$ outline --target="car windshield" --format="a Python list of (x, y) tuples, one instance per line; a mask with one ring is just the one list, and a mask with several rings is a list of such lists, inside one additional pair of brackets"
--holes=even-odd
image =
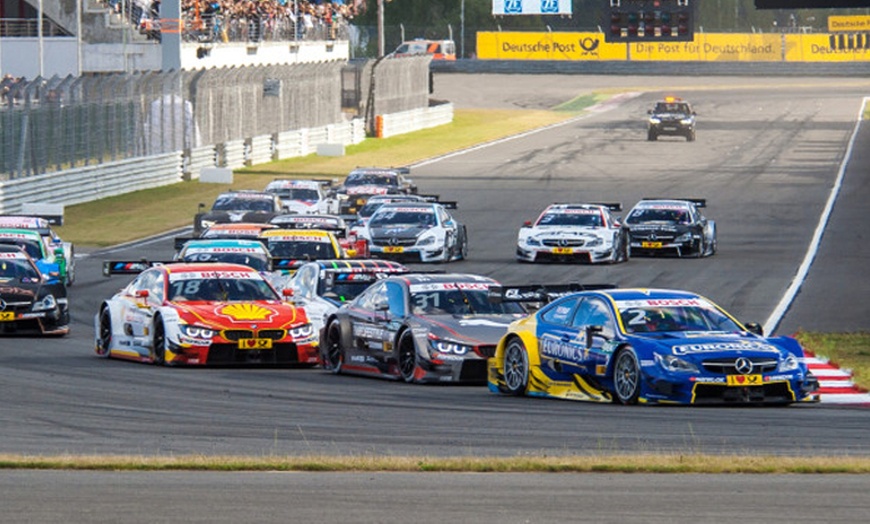
[(382, 227), (394, 225), (406, 225), (420, 227), (432, 227), (436, 225), (436, 218), (433, 210), (426, 208), (382, 208), (372, 216), (369, 225), (371, 227)]
[(682, 208), (662, 208), (644, 207), (634, 209), (625, 220), (629, 224), (639, 224), (656, 222), (658, 223), (681, 224), (689, 224), (691, 221), (690, 216), (687, 210)]
[[(502, 302), (496, 303), (489, 300), (489, 295), (486, 284), (473, 284), (472, 287), (480, 287), (484, 289), (430, 289), (414, 291), (412, 286), (411, 296), (412, 312), (418, 315), (436, 315), (440, 314), (463, 315), (486, 314), (526, 314), (523, 306), (516, 302)], [(441, 284), (440, 287), (462, 285), (460, 284)]]
[(541, 217), (537, 224), (539, 226), (570, 226), (593, 227), (598, 227), (602, 226), (601, 213), (596, 211), (578, 211), (574, 212), (569, 210), (565, 212), (552, 213), (548, 213)]
[(200, 250), (186, 253), (180, 259), (185, 262), (215, 262), (232, 263), (245, 265), (259, 271), (270, 271), (270, 268), (268, 256), (264, 253), (248, 252), (212, 252)]
[(217, 197), (211, 211), (273, 211), (273, 202), (271, 198), (248, 198), (235, 195), (227, 195)]
[(304, 188), (283, 188), (274, 192), (283, 200), (313, 202), (320, 200), (320, 197), (318, 191), (314, 189)]
[[(697, 299), (679, 301), (669, 300), (629, 301), (618, 303), (619, 310), (622, 321), (628, 333), (690, 332), (702, 332), (711, 331), (732, 332), (741, 331), (740, 327), (726, 315), (710, 304), (705, 301)], [(669, 302), (675, 304), (666, 306), (654, 305)]]
[(40, 241), (24, 239), (18, 239), (0, 238), (0, 244), (17, 246), (19, 247), (23, 247), (25, 252), (32, 258), (35, 260), (39, 260), (44, 258), (42, 247), (43, 247)]
[(384, 186), (392, 186), (397, 187), (398, 183), (397, 176), (393, 174), (355, 173), (350, 173), (344, 183), (345, 186), (373, 185)]
[(340, 258), (340, 254), (336, 252), (335, 248), (331, 242), (310, 241), (295, 241), (273, 240), (269, 239), (266, 247), (274, 258), (299, 259), (316, 260), (323, 259)]
[(661, 102), (656, 105), (654, 112), (657, 113), (680, 113), (685, 114), (689, 113), (688, 105), (684, 103), (671, 103)]
[(178, 278), (170, 281), (169, 290), (169, 301), (245, 301), (268, 300), (279, 300), (277, 294), (264, 280), (257, 278)]
[(0, 282), (5, 282), (17, 280), (21, 282), (37, 282), (40, 278), (39, 272), (32, 266), (30, 262), (19, 256), (15, 258), (0, 258)]

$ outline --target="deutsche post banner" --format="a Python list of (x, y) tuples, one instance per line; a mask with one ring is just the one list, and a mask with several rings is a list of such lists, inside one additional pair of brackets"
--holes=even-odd
[(782, 39), (780, 34), (728, 34), (696, 33), (693, 42), (630, 42), (630, 60), (641, 61), (717, 61), (760, 62), (783, 61)]
[(485, 32), (478, 32), (477, 37), (477, 54), (479, 59), (504, 60), (584, 60), (588, 61), (607, 60), (627, 60), (627, 46), (623, 43), (605, 43), (603, 33), (591, 32), (565, 33)]
[(866, 15), (840, 16), (832, 15), (828, 17), (828, 32), (853, 32), (870, 31), (870, 16)]
[(870, 32), (862, 33), (803, 34), (785, 35), (785, 60), (789, 62), (839, 62), (870, 61)]

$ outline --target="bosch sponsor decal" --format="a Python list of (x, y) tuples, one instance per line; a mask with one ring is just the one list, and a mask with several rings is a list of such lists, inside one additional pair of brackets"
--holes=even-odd
[(682, 355), (712, 352), (731, 351), (757, 351), (778, 353), (777, 348), (769, 344), (758, 341), (737, 341), (733, 342), (722, 342), (678, 345), (672, 346), (672, 352), (676, 355)]
[[(425, 213), (434, 214), (434, 209), (431, 207), (398, 207), (392, 208), (392, 207), (388, 209), (389, 212), (398, 213)], [(387, 212), (387, 210), (384, 211)]]
[(354, 186), (347, 189), (347, 194), (350, 195), (376, 195), (385, 194), (388, 192), (388, 188), (379, 186)]
[(368, 339), (384, 339), (386, 331), (383, 329), (371, 326), (367, 326), (353, 325), (353, 336)]
[(34, 238), (30, 235), (19, 233), (4, 232), (0, 233), (0, 238), (27, 239), (32, 238)]
[(682, 211), (690, 209), (690, 206), (687, 204), (639, 204), (637, 209), (646, 209), (669, 210), (680, 210)]
[(262, 278), (255, 270), (249, 271), (201, 271), (179, 272), (170, 273), (170, 282), (184, 281), (189, 280), (200, 280), (221, 279), (234, 280), (243, 279), (262, 280)]
[(563, 214), (586, 215), (596, 215), (601, 214), (599, 210), (595, 209), (561, 208), (554, 208), (549, 211), (549, 213), (558, 214)]
[(259, 249), (251, 247), (197, 247), (195, 248), (191, 248), (186, 251), (186, 254), (207, 254), (230, 253), (263, 253), (263, 249)]
[(444, 283), (433, 283), (413, 284), (409, 287), (411, 293), (419, 292), (434, 291), (464, 290), (479, 291), (488, 291), (491, 284), (489, 283), (465, 282), (456, 282), (454, 283), (446, 282)]
[(5, 253), (0, 253), (0, 259), (26, 259), (25, 253), (22, 251), (17, 252)]
[(686, 299), (650, 299), (628, 300), (621, 300), (616, 302), (618, 309), (623, 310), (637, 308), (651, 308), (662, 307), (685, 308), (690, 308), (695, 307), (699, 308), (716, 309), (708, 302), (699, 298), (688, 298)]
[(0, 217), (0, 227), (25, 229), (45, 228), (49, 226), (44, 222), (40, 224), (39, 219), (30, 217)]
[(330, 243), (330, 238), (325, 235), (303, 235), (268, 235), (266, 238), (271, 242), (307, 242)]

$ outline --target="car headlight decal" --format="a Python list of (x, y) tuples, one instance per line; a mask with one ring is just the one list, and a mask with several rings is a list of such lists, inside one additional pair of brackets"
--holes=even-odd
[(435, 244), (436, 240), (435, 237), (430, 235), (422, 238), (418, 239), (417, 244), (419, 246), (425, 246)]
[(33, 303), (32, 307), (32, 311), (41, 311), (52, 310), (57, 307), (57, 302), (55, 298), (52, 294), (48, 294), (43, 298)]
[(799, 364), (798, 360), (793, 354), (789, 354), (788, 356), (779, 363), (778, 370), (780, 372), (784, 372), (793, 371), (799, 368)]
[(181, 324), (179, 327), (180, 331), (184, 336), (199, 340), (210, 340), (216, 335), (216, 331), (212, 329), (198, 326)]
[(307, 323), (300, 326), (293, 328), (289, 330), (290, 335), (296, 340), (301, 340), (309, 338), (314, 334), (313, 324)]
[(688, 361), (672, 355), (663, 355), (656, 353), (655, 358), (656, 362), (663, 368), (668, 371), (673, 372), (698, 373), (699, 371), (698, 367), (694, 364)]
[(472, 347), (455, 342), (434, 338), (430, 338), (429, 342), (432, 349), (440, 353), (462, 356), (472, 351)]

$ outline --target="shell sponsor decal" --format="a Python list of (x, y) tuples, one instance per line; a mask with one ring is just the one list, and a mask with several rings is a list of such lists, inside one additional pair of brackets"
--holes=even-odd
[(273, 309), (258, 304), (246, 303), (235, 303), (220, 307), (215, 310), (216, 314), (229, 318), (233, 321), (270, 321), (278, 313)]

